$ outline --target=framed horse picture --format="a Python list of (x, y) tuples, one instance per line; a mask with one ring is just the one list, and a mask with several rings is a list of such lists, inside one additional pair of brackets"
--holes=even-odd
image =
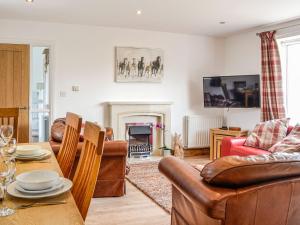
[(161, 82), (164, 72), (164, 57), (163, 50), (159, 49), (140, 48), (126, 47), (116, 47), (116, 59), (115, 78), (116, 82)]

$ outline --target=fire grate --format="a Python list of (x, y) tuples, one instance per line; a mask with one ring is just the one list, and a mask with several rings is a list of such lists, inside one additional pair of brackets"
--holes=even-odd
[(152, 134), (151, 130), (151, 126), (130, 126), (128, 130), (129, 138), (128, 157), (149, 157), (153, 149), (153, 147), (151, 143), (150, 142), (150, 135)]

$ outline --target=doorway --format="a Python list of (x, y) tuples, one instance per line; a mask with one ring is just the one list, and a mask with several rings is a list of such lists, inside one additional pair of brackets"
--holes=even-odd
[(50, 64), (49, 66), (50, 60), (49, 61), (50, 51), (49, 47), (45, 46), (32, 46), (32, 69), (30, 81), (30, 113), (31, 137), (31, 142), (41, 142), (48, 141), (49, 136), (50, 124), (50, 96), (49, 92), (50, 82)]

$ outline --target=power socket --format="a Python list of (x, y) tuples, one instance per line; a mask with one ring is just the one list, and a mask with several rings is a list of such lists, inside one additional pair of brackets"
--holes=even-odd
[(72, 86), (72, 91), (75, 92), (79, 92), (79, 86)]

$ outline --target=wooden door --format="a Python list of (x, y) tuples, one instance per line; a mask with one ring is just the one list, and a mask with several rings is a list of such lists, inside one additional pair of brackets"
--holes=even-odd
[(19, 107), (20, 109), (19, 123), (18, 136), (18, 142), (29, 142), (29, 71), (30, 51), (29, 45), (13, 44), (0, 44), (0, 108), (11, 107)]

